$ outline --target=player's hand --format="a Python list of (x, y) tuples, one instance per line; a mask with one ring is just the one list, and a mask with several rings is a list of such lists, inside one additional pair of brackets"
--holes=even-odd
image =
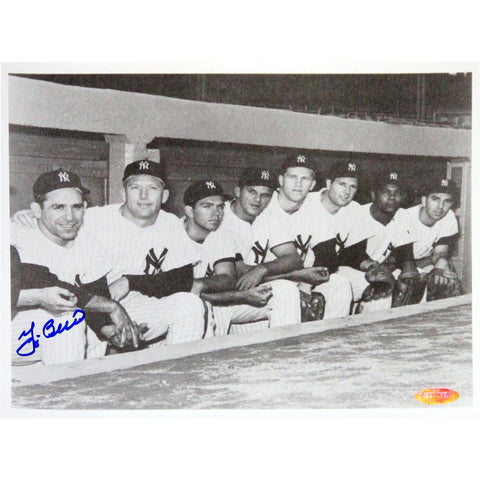
[(241, 276), (237, 282), (236, 289), (242, 291), (247, 290), (253, 288), (257, 286), (261, 283), (267, 272), (266, 267), (259, 265), (254, 267)]
[(372, 268), (376, 268), (380, 266), (381, 265), (377, 262), (370, 259), (365, 259), (367, 260), (362, 261), (360, 265), (360, 270), (363, 271), (367, 271)]
[(204, 289), (205, 285), (202, 278), (199, 279), (194, 279), (193, 281), (192, 288), (190, 292), (198, 296), (200, 296)]
[(143, 338), (143, 332), (141, 332), (138, 326), (131, 320), (126, 311), (121, 305), (117, 303), (110, 314), (110, 318), (115, 327), (120, 330), (121, 334), (120, 340), (123, 340), (124, 344), (123, 347), (127, 343), (131, 344), (135, 349), (139, 347), (139, 343)]
[(106, 341), (117, 349), (121, 349), (124, 347), (126, 338), (125, 330), (120, 328), (115, 325), (111, 324), (112, 325), (106, 325), (101, 328), (100, 332), (102, 336), (102, 340)]
[(245, 291), (244, 292), (245, 303), (252, 306), (261, 308), (265, 306), (268, 302), (272, 296), (272, 287), (269, 285), (261, 285)]
[(37, 228), (36, 218), (31, 210), (22, 210), (17, 212), (12, 216), (11, 221), (17, 225), (26, 227), (31, 228)]
[(77, 297), (71, 292), (64, 288), (55, 286), (53, 287), (48, 287), (40, 289), (39, 294), (39, 303), (42, 308), (54, 314), (58, 314), (73, 310), (76, 308), (77, 302)]
[(437, 272), (439, 273), (432, 271), (433, 275), (432, 277), (433, 277), (431, 281), (437, 286), (444, 286), (448, 285), (449, 281), (448, 276), (445, 276), (443, 270)]
[(118, 302), (128, 295), (129, 291), (129, 284), (128, 280), (124, 275), (109, 285), (110, 294), (112, 299)]
[(314, 286), (327, 282), (329, 279), (329, 275), (328, 268), (324, 267), (307, 267), (302, 270), (302, 278), (305, 274), (305, 278), (303, 281), (310, 284)]

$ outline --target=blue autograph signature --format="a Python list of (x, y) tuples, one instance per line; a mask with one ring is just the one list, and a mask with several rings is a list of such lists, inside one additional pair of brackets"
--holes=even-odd
[[(69, 330), (82, 322), (85, 318), (85, 312), (80, 309), (76, 309), (71, 317), (75, 320), (71, 323), (67, 320), (63, 326), (62, 323), (58, 323), (58, 326), (55, 326), (55, 320), (52, 318), (47, 321), (43, 326), (42, 333), (45, 338), (50, 338)], [(32, 321), (29, 329), (23, 331), (18, 338), (20, 341), (24, 336), (27, 339), (17, 348), (16, 353), (20, 356), (28, 356), (33, 355), (41, 343), (38, 339), (42, 336), (40, 334), (36, 334), (34, 330), (35, 322)], [(23, 351), (26, 347), (27, 351)], [(80, 317), (76, 318), (78, 314)]]

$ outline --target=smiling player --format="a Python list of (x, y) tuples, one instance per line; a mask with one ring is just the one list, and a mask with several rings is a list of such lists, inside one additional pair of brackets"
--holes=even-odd
[[(29, 332), (33, 321), (38, 329), (54, 315), (56, 320), (63, 323), (72, 321), (72, 313), (77, 307), (87, 311), (86, 322), (90, 329), (81, 324), (62, 334), (41, 342), (41, 348), (38, 352), (45, 364), (63, 363), (103, 355), (106, 347), (97, 337), (107, 340), (119, 334), (121, 330), (128, 328), (134, 339), (138, 336), (124, 308), (109, 298), (106, 276), (111, 267), (103, 251), (96, 246), (96, 242), (83, 231), (82, 226), (86, 203), (83, 197), (89, 191), (82, 186), (78, 176), (65, 170), (58, 170), (41, 174), (33, 186), (34, 200), (31, 206), (37, 228), (26, 228), (11, 224), (11, 245), (17, 250), (20, 262), (19, 267), (20, 289), (15, 307), (17, 312), (12, 322), (13, 341), (17, 344), (22, 331)], [(124, 342), (115, 342), (121, 347)], [(93, 336), (91, 328), (97, 335)]]

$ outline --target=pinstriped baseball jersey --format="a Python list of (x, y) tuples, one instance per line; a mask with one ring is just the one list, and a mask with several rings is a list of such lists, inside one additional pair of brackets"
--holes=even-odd
[(251, 265), (257, 265), (266, 262), (275, 260), (276, 256), (270, 251), (276, 246), (290, 242), (293, 242), (294, 238), (293, 230), (291, 228), (291, 222), (289, 214), (282, 209), (278, 202), (278, 193), (274, 192), (270, 202), (266, 208), (255, 220), (252, 225), (252, 243), (246, 258), (245, 263)]
[(229, 261), (233, 264), (235, 260), (235, 254), (233, 238), (227, 232), (218, 230), (209, 233), (202, 244), (191, 239), (185, 231), (186, 241), (191, 244), (192, 248), (195, 252), (196, 256), (199, 260), (194, 269), (194, 274), (195, 278), (211, 277), (214, 273), (214, 269), (216, 264), (222, 261)]
[[(161, 210), (154, 224), (147, 227), (140, 227), (122, 216), (120, 212), (120, 203), (106, 206), (89, 208), (85, 213), (84, 227), (100, 241), (112, 265), (112, 270), (107, 278), (109, 283), (126, 274), (136, 275), (149, 274), (154, 274), (193, 263), (198, 259), (190, 243), (186, 241), (186, 236), (181, 221), (174, 215)], [(137, 292), (131, 292), (128, 297), (140, 294)]]
[(253, 244), (253, 237), (252, 224), (239, 218), (232, 210), (231, 206), (231, 202), (226, 202), (225, 206), (223, 219), (217, 231), (218, 232), (225, 232), (230, 236), (235, 254), (236, 260), (245, 260), (251, 247)]
[[(50, 240), (38, 229), (25, 228), (11, 224), (11, 244), (17, 248), (21, 261), (46, 267), (62, 281), (78, 286), (95, 281), (105, 276), (112, 269), (104, 252), (96, 240), (91, 238), (81, 227), (77, 236), (67, 247), (60, 246)], [(84, 359), (86, 355), (90, 357), (103, 356), (106, 345), (99, 341), (93, 333), (82, 324), (62, 335), (43, 340), (37, 353), (45, 364), (53, 364)], [(12, 324), (12, 329), (14, 349), (18, 347), (21, 332), (29, 329), (32, 321), (36, 324), (37, 328), (49, 320), (52, 313), (37, 307), (18, 312)], [(72, 319), (72, 312), (54, 315), (56, 321), (64, 324)], [(17, 360), (16, 354), (11, 352)]]
[(310, 192), (299, 210), (291, 214), (286, 213), (276, 202), (278, 210), (278, 217), (281, 222), (280, 224), (283, 229), (288, 229), (299, 254), (304, 262), (305, 267), (313, 266), (314, 256), (311, 249), (318, 244), (329, 240), (336, 237), (342, 226), (348, 221), (348, 216), (355, 216), (349, 212), (356, 209), (359, 205), (355, 202), (351, 202), (348, 206), (341, 208), (336, 214), (332, 214), (325, 209), (321, 203), (320, 192)]
[[(190, 243), (186, 241), (185, 231), (179, 218), (172, 214), (160, 210), (155, 223), (150, 226), (142, 228), (122, 216), (120, 210), (121, 204), (86, 209), (84, 226), (90, 232), (94, 232), (112, 264), (112, 270), (107, 279), (110, 283), (123, 275), (150, 275), (195, 263), (197, 257)], [(203, 319), (204, 307), (200, 298), (192, 293), (180, 292), (161, 298), (149, 297), (137, 291), (131, 291), (120, 302), (125, 308), (131, 319), (138, 324), (146, 323), (148, 330), (144, 336), (147, 341), (153, 340), (166, 333), (166, 344), (179, 343), (201, 339), (205, 323)]]
[(292, 228), (294, 232), (295, 245), (299, 254), (304, 261), (304, 266), (309, 267), (313, 265), (314, 259), (312, 248), (319, 244), (335, 238), (335, 231), (332, 220), (332, 216), (321, 204), (317, 192), (309, 193), (299, 210), (291, 215)]
[(417, 205), (406, 210), (408, 216), (410, 237), (413, 241), (413, 250), (415, 259), (420, 259), (429, 256), (432, 252), (436, 242), (442, 238), (452, 236), (458, 233), (458, 223), (454, 213), (450, 210), (445, 217), (436, 222), (433, 226), (429, 227), (423, 224), (419, 219), (419, 215), (422, 205)]
[(334, 214), (328, 212), (321, 202), (323, 192), (327, 192), (325, 187), (319, 191), (310, 193), (309, 198), (319, 205), (325, 217), (329, 219), (333, 230), (337, 239), (337, 243), (341, 245), (346, 241), (348, 233), (351, 228), (351, 225), (357, 222), (356, 217), (357, 211), (360, 207), (359, 203), (355, 201), (351, 201), (347, 206), (341, 208)]
[(390, 254), (393, 249), (410, 242), (408, 232), (408, 217), (405, 209), (398, 209), (392, 220), (386, 225), (384, 225), (373, 218), (371, 211), (372, 202), (364, 205), (358, 205), (357, 208), (345, 210), (342, 214), (344, 223), (341, 227), (340, 239), (343, 247), (347, 248), (367, 239), (365, 252), (372, 260), (382, 263)]
[[(278, 194), (275, 192), (268, 207), (253, 224), (254, 230), (257, 236), (256, 241), (259, 245), (265, 244), (266, 233), (269, 229), (277, 235), (271, 237), (269, 247), (288, 241), (288, 234), (290, 241), (293, 241), (306, 267), (313, 266), (314, 256), (311, 249), (318, 244), (334, 238), (340, 230), (342, 225), (348, 220), (349, 212), (359, 206), (355, 201), (347, 206), (342, 208), (334, 215), (328, 212), (320, 202), (320, 192), (310, 192), (299, 210), (290, 214), (284, 211), (278, 203)], [(270, 260), (267, 255), (266, 260)], [(252, 254), (251, 250), (250, 259)]]
[(11, 224), (11, 244), (17, 248), (21, 261), (25, 263), (30, 263), (46, 267), (61, 280), (77, 286), (97, 280), (111, 271), (112, 267), (106, 256), (104, 251), (93, 238), (91, 238), (82, 226), (75, 240), (71, 242), (68, 247), (60, 246), (50, 240), (38, 229), (31, 229)]

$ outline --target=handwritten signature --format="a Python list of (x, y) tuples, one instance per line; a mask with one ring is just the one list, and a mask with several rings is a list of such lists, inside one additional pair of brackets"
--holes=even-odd
[[(52, 318), (47, 321), (43, 326), (42, 331), (43, 336), (48, 339), (71, 329), (82, 322), (85, 318), (85, 312), (80, 309), (76, 309), (73, 314), (72, 317), (74, 321), (70, 324), (68, 319), (63, 325), (59, 322), (57, 326), (55, 324), (55, 320)], [(35, 322), (32, 321), (29, 329), (23, 331), (18, 338), (18, 341), (25, 337), (26, 338), (22, 344), (16, 349), (16, 353), (20, 356), (28, 356), (33, 355), (40, 344), (39, 340), (42, 335), (35, 333)], [(78, 314), (80, 318), (76, 318)]]

